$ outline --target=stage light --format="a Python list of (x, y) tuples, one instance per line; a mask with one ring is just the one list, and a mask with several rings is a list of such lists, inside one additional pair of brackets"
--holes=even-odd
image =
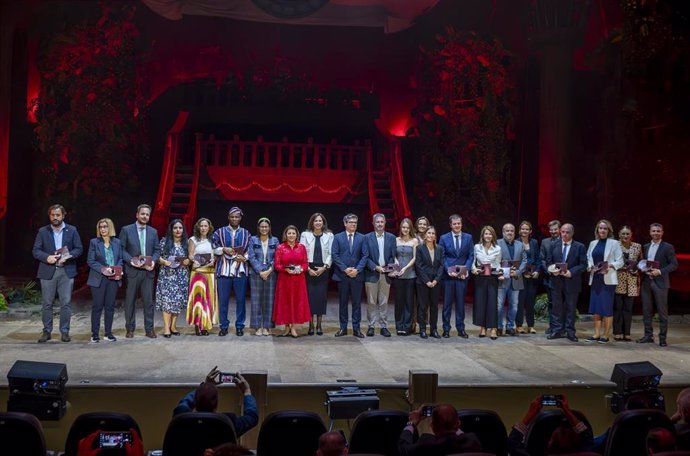
[(638, 409), (652, 409), (665, 410), (665, 403), (664, 396), (657, 389), (663, 374), (658, 368), (648, 361), (643, 362), (623, 363), (615, 364), (610, 380), (616, 384), (616, 390), (609, 396), (612, 413), (618, 413), (625, 410)]

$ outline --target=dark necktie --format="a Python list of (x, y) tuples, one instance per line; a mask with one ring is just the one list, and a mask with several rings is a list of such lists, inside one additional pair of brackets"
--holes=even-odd
[(567, 258), (568, 252), (569, 244), (564, 244), (563, 247), (563, 261), (565, 262)]
[(459, 235), (455, 235), (455, 249), (457, 254), (459, 254), (460, 250), (460, 243), (459, 239), (460, 237)]
[(353, 234), (350, 234), (348, 235), (349, 239), (349, 250), (351, 254), (353, 250)]

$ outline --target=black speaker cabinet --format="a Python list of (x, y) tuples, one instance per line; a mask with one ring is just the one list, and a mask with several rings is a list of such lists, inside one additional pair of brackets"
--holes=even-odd
[(17, 360), (7, 375), (10, 395), (21, 395), (44, 396), (60, 397), (64, 396), (65, 385), (68, 379), (66, 364)]
[(56, 421), (60, 419), (64, 416), (66, 409), (66, 401), (64, 397), (50, 396), (10, 395), (7, 405), (8, 412), (20, 412), (32, 414), (42, 421)]
[(636, 362), (615, 364), (611, 377), (611, 381), (617, 384), (616, 392), (622, 394), (637, 391), (644, 391), (654, 389), (659, 385), (661, 377), (663, 374), (658, 368), (648, 361)]

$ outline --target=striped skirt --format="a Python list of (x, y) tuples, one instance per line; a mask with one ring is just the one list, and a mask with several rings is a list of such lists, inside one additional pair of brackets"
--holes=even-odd
[(186, 320), (189, 325), (196, 325), (202, 330), (210, 330), (214, 324), (218, 324), (218, 305), (216, 288), (215, 271), (214, 266), (205, 266), (192, 271), (190, 281)]

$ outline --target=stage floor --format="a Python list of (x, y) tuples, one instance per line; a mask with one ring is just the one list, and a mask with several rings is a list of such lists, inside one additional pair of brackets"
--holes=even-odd
[[(335, 298), (331, 297), (324, 321), (325, 335), (293, 338), (255, 336), (247, 329), (244, 337), (237, 337), (232, 330), (227, 337), (218, 337), (217, 330), (207, 337), (196, 337), (191, 328), (181, 323), (182, 335), (168, 339), (162, 338), (162, 316), (156, 311), (156, 327), (159, 337), (154, 340), (144, 337), (141, 308), (137, 317), (138, 328), (133, 339), (125, 339), (123, 309), (119, 300), (113, 329), (118, 342), (90, 344), (90, 309), (88, 300), (79, 300), (74, 306), (70, 343), (61, 343), (57, 332), (53, 332), (53, 340), (43, 344), (36, 343), (42, 327), (39, 316), (28, 320), (0, 319), (0, 384), (7, 384), (6, 374), (17, 359), (66, 363), (71, 384), (121, 385), (196, 384), (210, 368), (217, 365), (223, 372), (267, 370), (270, 384), (325, 384), (351, 378), (363, 385), (407, 384), (409, 369), (432, 369), (438, 372), (440, 385), (526, 386), (531, 385), (609, 385), (613, 364), (648, 360), (662, 370), (664, 386), (686, 385), (690, 376), (690, 317), (673, 316), (669, 331), (668, 347), (662, 348), (655, 344), (612, 342), (605, 345), (585, 342), (585, 338), (592, 334), (593, 322), (580, 322), (577, 326), (580, 342), (574, 343), (564, 339), (549, 341), (544, 334), (545, 323), (537, 323), (538, 334), (515, 337), (501, 337), (496, 341), (477, 337), (478, 329), (471, 324), (471, 305), (467, 306), (466, 323), (470, 339), (460, 339), (453, 330), (449, 339), (421, 339), (418, 335), (386, 338), (378, 334), (372, 338), (358, 339), (351, 336), (336, 338), (338, 307)], [(641, 337), (642, 325), (639, 317), (633, 321), (633, 338)], [(389, 306), (389, 322), (393, 322), (393, 307)]]

